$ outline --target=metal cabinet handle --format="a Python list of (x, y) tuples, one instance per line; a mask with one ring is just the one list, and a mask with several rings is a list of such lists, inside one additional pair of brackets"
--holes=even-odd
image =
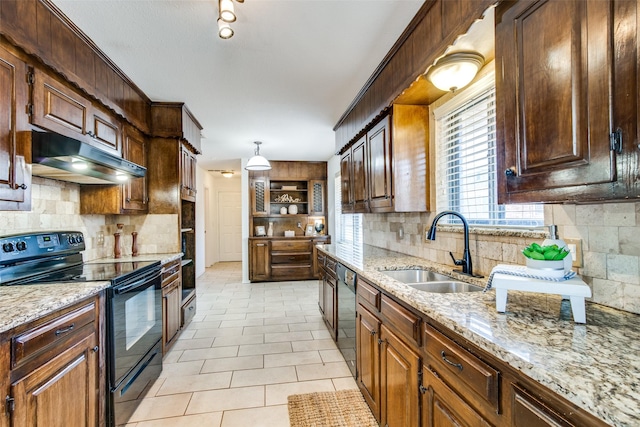
[(514, 177), (517, 175), (516, 170), (514, 166), (511, 167), (505, 170), (505, 175), (508, 177)]
[(95, 134), (91, 131), (87, 131), (86, 134), (91, 137), (94, 138), (98, 137), (95, 135), (97, 134)]
[(62, 328), (55, 331), (55, 335), (57, 336), (70, 332), (74, 329), (75, 323), (73, 323), (66, 328)]
[(442, 360), (444, 360), (444, 361), (452, 366), (457, 367), (461, 372), (463, 369), (463, 365), (459, 363), (455, 363), (451, 361), (448, 359), (447, 358), (444, 350), (442, 350), (441, 353)]

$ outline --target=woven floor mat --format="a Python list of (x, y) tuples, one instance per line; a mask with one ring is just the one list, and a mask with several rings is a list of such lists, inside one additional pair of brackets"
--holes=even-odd
[(318, 392), (292, 395), (288, 396), (288, 407), (290, 427), (379, 427), (375, 419), (359, 390), (342, 390), (333, 392)]

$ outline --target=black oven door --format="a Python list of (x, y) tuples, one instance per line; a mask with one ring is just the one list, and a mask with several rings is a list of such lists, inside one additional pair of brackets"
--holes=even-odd
[(109, 330), (110, 350), (110, 386), (114, 389), (121, 383), (126, 375), (136, 367), (149, 352), (162, 339), (162, 305), (161, 270), (158, 268), (132, 279), (125, 283), (119, 283), (111, 288)]

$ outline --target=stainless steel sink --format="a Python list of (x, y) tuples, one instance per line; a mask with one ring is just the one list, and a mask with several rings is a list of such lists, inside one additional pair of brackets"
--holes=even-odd
[(450, 293), (469, 292), (482, 291), (482, 287), (463, 282), (457, 281), (448, 276), (428, 270), (420, 269), (404, 269), (402, 270), (396, 270), (380, 271), (384, 274), (398, 281), (402, 282), (419, 291), (437, 293)]
[(467, 283), (448, 280), (450, 281), (437, 281), (422, 283), (407, 284), (409, 286), (419, 291), (435, 293), (450, 293), (471, 292), (482, 291), (482, 287)]
[(452, 281), (451, 277), (428, 270), (420, 269), (405, 269), (401, 270), (396, 270), (380, 271), (384, 274), (396, 280), (408, 284), (410, 284), (439, 281)]

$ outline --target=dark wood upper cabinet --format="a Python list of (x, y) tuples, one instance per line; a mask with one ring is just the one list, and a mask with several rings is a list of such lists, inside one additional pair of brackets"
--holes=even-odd
[(27, 126), (26, 106), (28, 101), (26, 76), (27, 67), (24, 62), (0, 46), (0, 210), (31, 210), (31, 178), (30, 167), (26, 164), (24, 154), (25, 136), (23, 131)]
[(367, 163), (368, 158), (367, 153), (367, 141), (365, 136), (353, 145), (351, 149), (351, 159), (352, 163), (351, 176), (351, 180), (353, 200), (353, 208), (355, 212), (369, 212), (368, 164)]
[(624, 23), (636, 10), (627, 6), (633, 2), (597, 1), (593, 2), (550, 0), (500, 3), (496, 11), (496, 66), (499, 203), (591, 200), (620, 198), (621, 193), (611, 190), (623, 171), (618, 169), (621, 151), (616, 152), (611, 143), (612, 134), (619, 130), (630, 149), (635, 135), (635, 124), (624, 117), (637, 101), (637, 92), (633, 97), (616, 95), (614, 86), (631, 78), (620, 73), (629, 59), (625, 39), (636, 36), (616, 29), (620, 17)]
[(122, 152), (122, 128), (121, 121), (104, 109), (93, 105), (89, 99), (59, 80), (39, 69), (33, 70), (32, 106), (31, 123), (36, 126), (54, 132), (85, 142), (95, 147), (119, 156)]
[(353, 204), (352, 176), (352, 154), (350, 149), (342, 154), (340, 163), (341, 181), (341, 207), (342, 213), (352, 213), (354, 209)]
[(429, 138), (428, 107), (421, 105), (393, 105), (390, 111), (374, 124), (361, 138), (357, 140), (343, 152), (341, 164), (342, 196), (342, 208), (344, 213), (391, 212), (423, 212), (429, 210)]
[(382, 120), (367, 133), (369, 178), (368, 182), (369, 186), (369, 202), (372, 211), (384, 211), (393, 209), (393, 194), (392, 167), (393, 157), (391, 143), (391, 121), (389, 115)]
[[(139, 178), (131, 179), (123, 185), (123, 199), (122, 203), (124, 210), (132, 210), (144, 213), (148, 211), (147, 176)], [(132, 162), (147, 167), (146, 144), (146, 140), (144, 134), (129, 126), (125, 128), (124, 137), (123, 157)]]

